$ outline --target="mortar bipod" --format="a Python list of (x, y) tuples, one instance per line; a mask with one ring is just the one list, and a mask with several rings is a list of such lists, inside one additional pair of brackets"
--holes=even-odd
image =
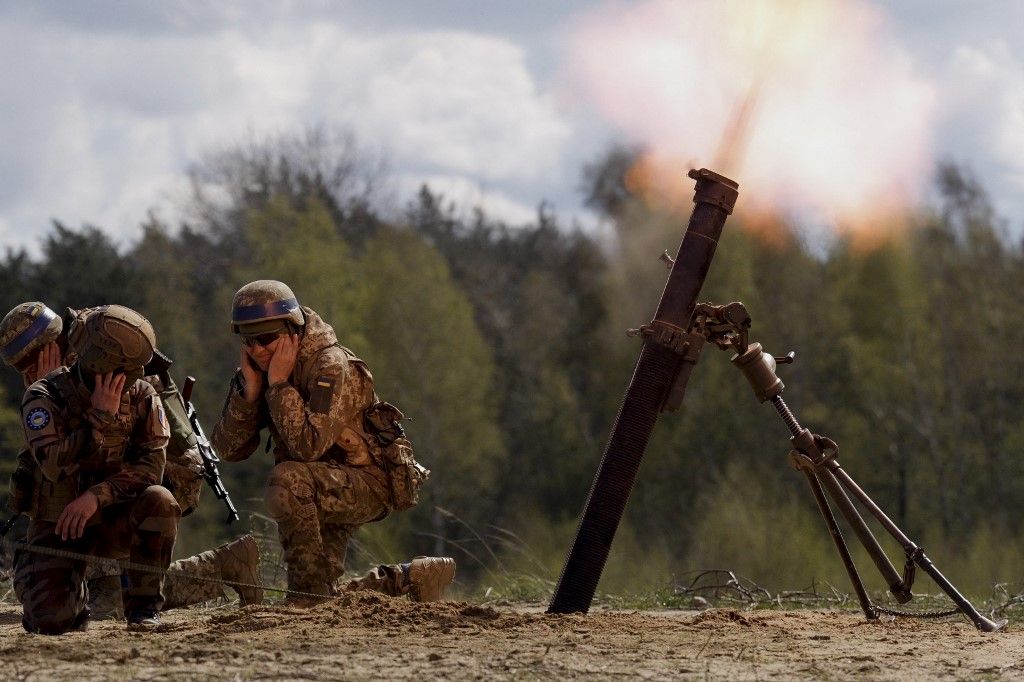
[[(741, 303), (732, 303), (725, 306), (698, 305), (691, 328), (705, 330), (707, 339), (723, 350), (730, 348), (737, 352), (730, 360), (746, 377), (759, 401), (772, 403), (790, 431), (793, 449), (789, 456), (796, 468), (804, 473), (855, 590), (862, 609), (868, 619), (875, 619), (881, 611), (895, 612), (872, 605), (825, 494), (832, 498), (889, 586), (890, 591), (900, 604), (912, 599), (911, 587), (915, 576), (915, 566), (926, 572), (980, 631), (999, 631), (1007, 620), (993, 621), (983, 616), (934, 565), (921, 548), (911, 541), (839, 464), (837, 444), (802, 427), (781, 396), (785, 386), (776, 373), (777, 364), (791, 364), (796, 356), (792, 352), (782, 358), (776, 358), (763, 351), (760, 343), (748, 343), (749, 316), (736, 314), (738, 310), (746, 313)], [(851, 499), (851, 494), (902, 547), (906, 555), (906, 564), (902, 575), (896, 570)]]

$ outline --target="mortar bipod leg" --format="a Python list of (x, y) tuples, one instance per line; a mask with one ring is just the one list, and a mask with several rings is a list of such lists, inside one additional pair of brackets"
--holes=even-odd
[(832, 460), (823, 449), (822, 444), (833, 442), (812, 434), (808, 429), (802, 429), (800, 433), (791, 439), (795, 450), (808, 460), (808, 465), (812, 466), (819, 481), (836, 504), (874, 563), (889, 587), (891, 593), (899, 603), (906, 603), (912, 599), (912, 593), (895, 568), (854, 504), (827, 464)]
[(1007, 622), (1006, 620), (994, 621), (983, 616), (977, 610), (935, 566), (922, 549), (909, 539), (902, 531), (835, 460), (830, 460), (826, 465), (829, 472), (875, 516), (883, 527), (903, 546), (908, 558), (929, 575), (957, 606), (974, 624), (979, 630), (990, 632), (1000, 630)]
[(796, 451), (791, 451), (790, 456), (794, 466), (805, 474), (812, 492), (845, 567), (863, 611), (867, 619), (874, 620), (878, 618), (878, 614), (874, 609), (844, 538), (838, 525), (819, 481), (814, 473), (813, 468), (805, 465), (806, 458)]
[[(833, 460), (839, 449), (834, 442), (815, 435), (809, 430), (801, 426), (781, 395), (781, 382), (776, 382), (766, 394), (790, 431), (794, 450), (807, 459), (822, 486), (834, 500), (889, 586), (890, 591), (901, 604), (913, 598), (911, 593), (866, 524), (841, 485), (826, 465)], [(734, 363), (741, 367), (753, 384), (760, 385), (766, 381), (750, 369), (760, 363), (743, 362), (748, 354), (732, 358)], [(762, 366), (770, 366), (763, 358), (772, 359), (762, 352)], [(773, 369), (770, 376), (775, 376)]]

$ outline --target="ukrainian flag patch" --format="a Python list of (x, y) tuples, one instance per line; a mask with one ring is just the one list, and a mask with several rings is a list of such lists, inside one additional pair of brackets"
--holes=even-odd
[(325, 414), (329, 411), (334, 392), (334, 388), (336, 383), (336, 378), (328, 375), (322, 375), (317, 377), (313, 389), (310, 394), (309, 409), (315, 413)]

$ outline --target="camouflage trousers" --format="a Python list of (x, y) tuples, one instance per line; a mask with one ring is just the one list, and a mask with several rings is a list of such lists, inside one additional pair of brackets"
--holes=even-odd
[[(81, 539), (64, 541), (54, 533), (55, 522), (33, 521), (28, 530), (26, 541), (30, 545), (106, 557), (127, 556), (132, 562), (165, 569), (169, 566), (181, 510), (168, 490), (160, 486), (150, 486), (135, 500), (102, 509), (90, 522)], [(18, 555), (15, 571), (15, 586), (23, 604), (23, 625), (27, 631), (45, 634), (61, 634), (80, 627), (89, 617), (85, 579), (88, 565), (86, 561), (52, 556), (22, 550)], [(164, 578), (162, 574), (128, 570), (123, 595), (125, 611), (143, 608), (161, 608), (163, 601), (162, 591)]]
[(409, 590), (401, 565), (378, 566), (365, 576), (341, 585), (340, 579), (344, 572), (347, 547), (350, 537), (360, 525), (385, 518), (390, 510), (382, 483), (364, 468), (343, 466), (333, 462), (283, 462), (276, 465), (268, 478), (266, 502), (269, 513), (276, 521), (286, 564), (289, 589), (318, 594), (331, 594), (340, 590), (369, 589), (396, 596)]

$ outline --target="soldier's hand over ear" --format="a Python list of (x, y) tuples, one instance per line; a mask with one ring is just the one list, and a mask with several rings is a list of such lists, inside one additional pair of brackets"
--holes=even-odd
[(240, 361), (240, 368), (244, 379), (243, 398), (250, 403), (256, 403), (259, 398), (263, 381), (261, 372), (255, 365), (249, 355), (247, 349), (243, 346), (241, 350)]
[(289, 334), (279, 338), (268, 369), (268, 381), (272, 385), (289, 380), (296, 363), (299, 344), (299, 338), (297, 334)]
[(91, 396), (91, 406), (96, 409), (116, 415), (120, 406), (121, 396), (125, 383), (125, 374), (115, 374), (111, 372), (95, 376), (95, 387)]
[(41, 379), (48, 374), (62, 365), (62, 360), (59, 345), (55, 342), (51, 342), (42, 348), (37, 358), (36, 365), (36, 375), (37, 379)]
[(62, 540), (77, 539), (82, 536), (87, 522), (95, 514), (99, 507), (98, 499), (92, 491), (87, 491), (66, 506), (58, 518), (54, 533), (61, 536)]

